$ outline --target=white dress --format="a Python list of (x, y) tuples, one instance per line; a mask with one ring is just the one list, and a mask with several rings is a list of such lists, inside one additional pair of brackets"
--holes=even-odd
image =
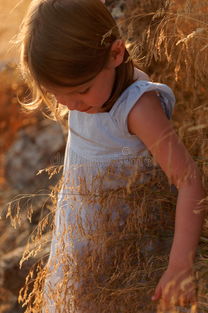
[[(175, 98), (173, 92), (167, 85), (143, 80), (137, 80), (122, 93), (109, 112), (90, 114), (72, 110), (69, 115), (69, 134), (65, 153), (62, 189), (59, 194), (55, 217), (55, 225), (48, 264), (48, 274), (45, 284), (44, 294), (46, 302), (43, 307), (43, 312), (97, 313), (106, 312), (97, 304), (102, 302), (102, 294), (98, 293), (98, 283), (105, 287), (104, 282), (106, 282), (105, 269), (111, 266), (116, 253), (116, 249), (113, 244), (107, 248), (106, 241), (117, 233), (118, 238), (127, 223), (127, 219), (132, 209), (128, 204), (125, 197), (119, 197), (124, 189), (129, 191), (136, 185), (144, 183), (151, 177), (152, 169), (156, 166), (150, 153), (138, 137), (129, 133), (127, 125), (127, 116), (131, 109), (144, 92), (156, 91), (161, 101), (161, 105), (168, 119), (172, 116), (175, 103)], [(114, 313), (127, 313), (117, 304)], [(90, 285), (97, 285), (93, 292)], [(92, 268), (91, 263), (96, 264)], [(117, 198), (113, 196), (116, 192)]]

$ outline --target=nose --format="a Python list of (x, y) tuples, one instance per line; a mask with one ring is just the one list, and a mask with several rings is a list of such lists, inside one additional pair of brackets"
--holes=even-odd
[(72, 108), (72, 110), (77, 108), (81, 106), (82, 104), (82, 102), (76, 99), (73, 99), (71, 96), (69, 100), (69, 97), (60, 96), (56, 96), (57, 101), (63, 105), (65, 105), (71, 110)]
[(84, 103), (82, 101), (76, 100), (72, 100), (68, 101), (67, 105), (70, 110), (75, 110), (73, 109), (77, 110), (82, 109), (84, 107)]

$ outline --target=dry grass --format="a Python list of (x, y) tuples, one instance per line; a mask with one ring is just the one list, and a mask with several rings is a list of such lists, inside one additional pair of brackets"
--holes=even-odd
[[(64, 198), (59, 208), (61, 228), (57, 228), (57, 242), (54, 246), (54, 256), (48, 264), (48, 268), (40, 267), (35, 282), (34, 289), (28, 298), (28, 287), (33, 279), (34, 269), (28, 277), (25, 289), (21, 291), (19, 299), (28, 305), (26, 312), (39, 312), (42, 304), (42, 287), (46, 276), (51, 277), (46, 283), (48, 296), (43, 299), (48, 300), (49, 295), (57, 304), (56, 312), (88, 312), (142, 312), (153, 309), (154, 305), (150, 303), (150, 297), (154, 287), (160, 276), (166, 267), (169, 248), (172, 239), (176, 197), (174, 193), (170, 191), (170, 187), (164, 174), (158, 169), (152, 172), (151, 181), (145, 184), (129, 185), (128, 190), (126, 187), (113, 190), (104, 188), (102, 183), (108, 179), (115, 179), (113, 173), (116, 167), (111, 165), (107, 168), (105, 173), (95, 176), (90, 188), (82, 178), (80, 184), (71, 189), (64, 188), (61, 193)], [(36, 248), (36, 254), (40, 246), (39, 232), (44, 230), (44, 222), (37, 233), (36, 240), (39, 244)], [(55, 289), (54, 283), (58, 266), (61, 276)], [(50, 292), (49, 283), (52, 277), (53, 284)], [(134, 179), (138, 181), (141, 174), (140, 171)], [(121, 180), (127, 180), (120, 171)], [(25, 254), (30, 256), (29, 247)], [(74, 204), (74, 208), (69, 207)]]

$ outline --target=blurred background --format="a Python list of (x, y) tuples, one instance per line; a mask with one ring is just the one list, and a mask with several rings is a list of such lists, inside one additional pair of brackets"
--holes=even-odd
[[(32, 241), (32, 235), (37, 230), (37, 226), (41, 219), (49, 213), (53, 204), (50, 197), (51, 189), (61, 177), (65, 146), (67, 137), (67, 126), (66, 119), (60, 122), (55, 122), (45, 118), (41, 112), (24, 113), (16, 97), (23, 97), (28, 90), (17, 70), (18, 54), (11, 42), (18, 31), (20, 24), (31, 0), (24, 0), (20, 1), (12, 0), (5, 1), (1, 0), (0, 5), (0, 212), (1, 216), (0, 225), (0, 313), (19, 313), (25, 311), (18, 303), (18, 294), (23, 285), (26, 276), (30, 268), (43, 256), (47, 258), (50, 243), (51, 229), (46, 227), (44, 231), (44, 252), (30, 258), (19, 269), (19, 263), (23, 255), (28, 241)], [(208, 88), (208, 77), (207, 73), (208, 63), (208, 1), (186, 0), (171, 1), (161, 0), (144, 0), (112, 1), (108, 0), (106, 4), (119, 24), (129, 50), (137, 59), (140, 68), (150, 76), (151, 80), (168, 84), (176, 94), (177, 102), (173, 120), (174, 127), (201, 170), (204, 185), (207, 191), (208, 163)], [(207, 261), (208, 224), (206, 222), (200, 244), (198, 267), (202, 267), (201, 273), (207, 283), (203, 270), (203, 266)], [(50, 179), (46, 170), (37, 175), (43, 168), (48, 168), (52, 171), (58, 168)], [(207, 290), (201, 296), (204, 302), (203, 313), (208, 311), (206, 302)]]
[[(21, 270), (19, 267), (19, 262), (22, 256), (28, 241), (31, 240), (32, 233), (36, 228), (39, 221), (49, 212), (47, 200), (51, 191), (49, 186), (55, 184), (59, 175), (55, 175), (50, 181), (47, 173), (45, 172), (37, 176), (37, 172), (42, 169), (48, 167), (55, 167), (62, 164), (63, 160), (67, 131), (60, 124), (45, 118), (40, 112), (36, 112), (28, 114), (23, 111), (17, 99), (17, 95), (21, 98), (27, 92), (27, 88), (24, 84), (19, 73), (16, 68), (18, 63), (18, 52), (12, 42), (14, 41), (24, 15), (30, 2), (29, 0), (14, 0), (10, 1), (0, 1), (0, 214), (2, 219), (0, 221), (0, 313), (10, 312), (15, 313), (25, 311), (17, 302), (18, 293), (32, 264), (36, 262), (35, 257), (24, 264)], [(15, 226), (15, 221), (11, 218), (6, 218), (9, 206), (13, 217), (17, 216), (18, 206), (20, 210), (20, 217), (21, 223)], [(33, 215), (31, 221), (25, 216), (30, 207), (33, 211)], [(46, 244), (45, 253), (48, 253)]]

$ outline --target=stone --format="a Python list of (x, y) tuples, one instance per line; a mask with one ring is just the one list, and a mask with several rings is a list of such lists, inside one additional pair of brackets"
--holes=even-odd
[(38, 124), (23, 128), (18, 131), (16, 139), (7, 152), (5, 160), (5, 174), (7, 180), (12, 187), (19, 191), (30, 192), (34, 192), (38, 189), (47, 188), (49, 184), (54, 184), (57, 178), (49, 181), (47, 173), (43, 173), (37, 176), (38, 171), (51, 166), (60, 166), (61, 164), (53, 164), (53, 160), (57, 158), (57, 154), (60, 160), (63, 160), (66, 142), (61, 128), (58, 123), (44, 120), (43, 120)]

